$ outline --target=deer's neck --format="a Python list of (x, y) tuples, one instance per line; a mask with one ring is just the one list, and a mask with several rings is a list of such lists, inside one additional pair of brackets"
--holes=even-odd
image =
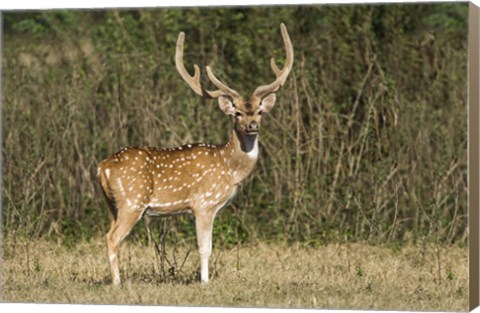
[(231, 142), (233, 138), (235, 149), (236, 148), (241, 151), (236, 151), (239, 153), (247, 154), (250, 158), (252, 158), (256, 159), (258, 155), (258, 136), (256, 135), (249, 135), (243, 134), (235, 130), (234, 129), (232, 137), (230, 140)]
[(234, 130), (227, 144), (223, 148), (226, 155), (226, 162), (234, 178), (235, 184), (237, 184), (246, 179), (253, 169), (258, 158), (258, 135), (246, 135)]

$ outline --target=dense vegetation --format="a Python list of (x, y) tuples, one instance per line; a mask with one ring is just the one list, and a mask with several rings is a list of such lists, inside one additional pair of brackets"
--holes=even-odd
[[(453, 4), (415, 4), (261, 7), (244, 8), (65, 11), (6, 13), (4, 19), (2, 96), (3, 154), (3, 200), (2, 221), (4, 234), (53, 238), (69, 243), (102, 235), (108, 228), (107, 208), (96, 180), (96, 163), (126, 145), (174, 146), (190, 142), (222, 143), (230, 135), (231, 121), (219, 110), (216, 102), (197, 97), (180, 78), (174, 67), (175, 42), (179, 31), (186, 31), (186, 67), (193, 72), (193, 64), (212, 65), (217, 75), (235, 89), (248, 94), (258, 85), (272, 81), (274, 77), (269, 65), (269, 57), (274, 56), (281, 62), (284, 55), (278, 24), (286, 22), (295, 50), (294, 69), (278, 97), (277, 105), (264, 120), (260, 141), (261, 157), (254, 172), (232, 203), (217, 216), (214, 229), (214, 240), (228, 246), (239, 241), (299, 241), (312, 245), (335, 241), (399, 242), (425, 240), (440, 243), (467, 243), (467, 3)], [(167, 219), (177, 238), (191, 238), (195, 235), (192, 215)], [(144, 238), (143, 229), (137, 227), (133, 236)]]

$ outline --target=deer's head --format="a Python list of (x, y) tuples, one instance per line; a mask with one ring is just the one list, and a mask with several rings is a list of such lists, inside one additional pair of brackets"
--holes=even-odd
[(234, 116), (234, 126), (236, 131), (246, 135), (254, 135), (258, 134), (260, 127), (262, 115), (269, 112), (275, 104), (276, 98), (275, 94), (285, 82), (292, 68), (293, 62), (293, 47), (286, 28), (283, 22), (280, 26), (286, 52), (286, 59), (284, 69), (279, 69), (273, 57), (271, 60), (271, 66), (276, 76), (276, 80), (268, 85), (263, 85), (256, 88), (249, 98), (245, 98), (239, 95), (239, 93), (217, 79), (208, 65), (206, 71), (210, 81), (219, 89), (213, 91), (207, 90), (202, 87), (200, 81), (200, 71), (198, 66), (194, 64), (194, 75), (192, 76), (187, 72), (183, 63), (183, 50), (185, 34), (181, 31), (178, 37), (176, 51), (176, 66), (179, 73), (196, 94), (206, 98), (217, 98), (220, 108), (225, 114)]

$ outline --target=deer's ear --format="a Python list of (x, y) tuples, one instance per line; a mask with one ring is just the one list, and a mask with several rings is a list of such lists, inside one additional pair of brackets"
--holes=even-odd
[(275, 93), (271, 93), (262, 99), (260, 107), (262, 111), (267, 113), (268, 112), (272, 109), (275, 104), (276, 99), (276, 95)]
[(218, 99), (219, 106), (224, 113), (228, 115), (234, 115), (235, 113), (235, 105), (234, 105), (229, 97), (221, 96)]

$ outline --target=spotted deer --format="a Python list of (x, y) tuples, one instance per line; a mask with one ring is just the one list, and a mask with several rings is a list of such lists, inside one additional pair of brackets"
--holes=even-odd
[(177, 40), (175, 61), (177, 70), (183, 79), (197, 95), (207, 98), (217, 98), (221, 110), (227, 115), (233, 116), (234, 123), (232, 133), (227, 143), (218, 145), (213, 145), (202, 143), (189, 144), (174, 148), (160, 149), (149, 147), (125, 147), (98, 164), (98, 178), (109, 208), (111, 219), (111, 227), (106, 236), (108, 255), (113, 285), (120, 284), (118, 261), (119, 245), (142, 216), (165, 216), (187, 212), (195, 214), (196, 232), (201, 264), (200, 275), (202, 284), (209, 281), (208, 261), (212, 248), (212, 225), (217, 212), (234, 196), (240, 183), (245, 180), (254, 168), (259, 155), (258, 137), (262, 115), (272, 109), (276, 100), (276, 93), (285, 82), (293, 65), (293, 48), (285, 25), (281, 23), (280, 28), (286, 51), (285, 66), (281, 70), (272, 57), (270, 64), (277, 78), (272, 83), (257, 87), (251, 96), (246, 99), (215, 77), (210, 67), (206, 65), (206, 71), (209, 79), (219, 90), (207, 90), (200, 84), (200, 71), (198, 66), (194, 64), (194, 76), (188, 73), (183, 63), (183, 55), (185, 34), (180, 32)]

